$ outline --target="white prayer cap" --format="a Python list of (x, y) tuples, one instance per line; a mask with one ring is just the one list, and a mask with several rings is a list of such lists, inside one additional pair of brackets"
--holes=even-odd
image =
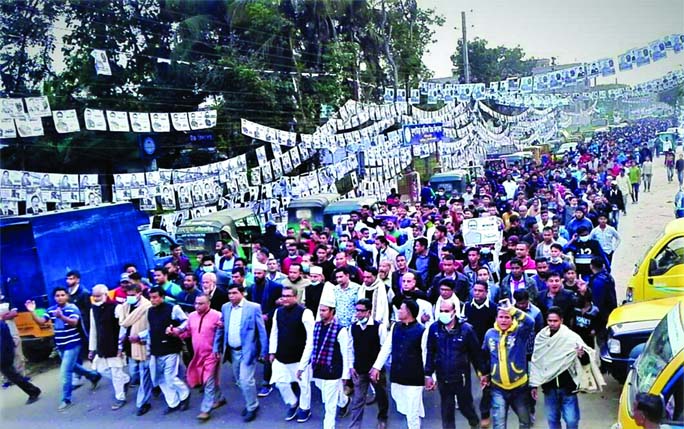
[(322, 267), (313, 265), (311, 266), (310, 267), (310, 274), (312, 274), (323, 275), (323, 271)]
[(334, 294), (331, 289), (326, 288), (323, 292), (323, 295), (321, 296), (320, 305), (323, 305), (330, 308), (335, 308), (336, 306), (335, 298)]
[(252, 270), (254, 271), (256, 270), (267, 271), (267, 267), (266, 265), (259, 262), (255, 262), (252, 266)]

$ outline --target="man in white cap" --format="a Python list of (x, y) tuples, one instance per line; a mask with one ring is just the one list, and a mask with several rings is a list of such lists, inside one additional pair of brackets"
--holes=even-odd
[(320, 320), (315, 323), (313, 333), (313, 345), (309, 360), (313, 373), (314, 383), (321, 391), (325, 412), (323, 424), (323, 429), (334, 429), (338, 406), (342, 408), (342, 415), (348, 409), (350, 401), (348, 397), (342, 393), (343, 385), (349, 378), (349, 356), (348, 347), (349, 343), (348, 330), (343, 327), (336, 318), (335, 299), (334, 294), (324, 293), (319, 306), (319, 314)]
[[(290, 421), (296, 419), (300, 423), (306, 422), (312, 416), (310, 407), (311, 401), (311, 369), (309, 361), (313, 347), (313, 332), (315, 323), (313, 313), (298, 302), (296, 291), (289, 287), (283, 287), (281, 298), (281, 307), (275, 310), (273, 317), (273, 323), (269, 341), (269, 360), (272, 365), (272, 376), (269, 383), (275, 384), (288, 408), (285, 420)], [(292, 382), (298, 382), (300, 388), (299, 405), (291, 386)]]
[(326, 281), (323, 268), (319, 266), (313, 265), (310, 268), (310, 277), (309, 275), (310, 284), (304, 289), (302, 302), (306, 307), (307, 309), (311, 310), (314, 315), (318, 314), (318, 308), (323, 291), (326, 286), (333, 287), (333, 285)]

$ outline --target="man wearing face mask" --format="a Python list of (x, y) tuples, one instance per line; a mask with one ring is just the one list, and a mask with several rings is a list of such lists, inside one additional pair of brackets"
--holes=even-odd
[(109, 372), (115, 394), (115, 402), (111, 405), (111, 410), (117, 410), (124, 406), (126, 402), (125, 384), (131, 380), (124, 370), (125, 361), (122, 353), (118, 349), (119, 319), (122, 311), (117, 302), (108, 297), (108, 289), (106, 285), (100, 284), (93, 287), (91, 294), (91, 302), (89, 334), (89, 348), (88, 359), (92, 361), (95, 369), (101, 374)]
[[(460, 411), (468, 421), (471, 428), (479, 428), (479, 419), (474, 407), (471, 389), (470, 367), (471, 363), (481, 375), (487, 374), (489, 370), (486, 364), (486, 360), (481, 358), (480, 342), (473, 328), (469, 323), (460, 321), (457, 316), (457, 309), (451, 301), (443, 301), (440, 305), (439, 320), (428, 328), (426, 346), (427, 352), (425, 363), (425, 387), (429, 392), (437, 387), (441, 398), (442, 429), (455, 429), (455, 396), (457, 397)], [(432, 376), (436, 371), (437, 377), (437, 384)]]
[(605, 265), (609, 270), (610, 264), (599, 242), (591, 237), (589, 228), (582, 226), (577, 230), (577, 234), (573, 236), (572, 240), (564, 247), (564, 252), (573, 254), (575, 264), (577, 273), (583, 280), (587, 281), (592, 272), (590, 266), (591, 261), (594, 257), (598, 257), (604, 260)]
[(139, 379), (139, 386), (136, 399), (137, 415), (142, 416), (150, 410), (151, 404), (152, 383), (149, 368), (149, 355), (146, 345), (140, 338), (140, 334), (149, 329), (147, 314), (151, 304), (142, 294), (141, 285), (133, 283), (128, 287), (126, 300), (121, 306), (120, 323), (118, 347), (119, 352), (125, 352), (129, 359), (129, 374), (134, 381)]
[(202, 276), (201, 283), (203, 293), (207, 296), (210, 301), (210, 308), (219, 311), (224, 304), (228, 302), (228, 294), (221, 288), (217, 288), (217, 278), (215, 273), (207, 272)]

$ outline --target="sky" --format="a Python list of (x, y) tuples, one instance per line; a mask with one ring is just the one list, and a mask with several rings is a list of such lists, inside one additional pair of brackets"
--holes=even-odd
[[(449, 77), (453, 66), (450, 59), (456, 48), (457, 40), (462, 36), (461, 11), (466, 11), (468, 40), (478, 36), (489, 41), (489, 46), (521, 47), (528, 55), (538, 58), (549, 58), (555, 55), (557, 64), (587, 62), (606, 57), (616, 58), (629, 49), (642, 47), (654, 40), (673, 33), (684, 33), (684, 0), (575, 0), (567, 2), (551, 0), (416, 0), (420, 8), (433, 9), (447, 20), (442, 27), (435, 27), (434, 41), (423, 58), (428, 68), (433, 71), (435, 77)], [(684, 68), (684, 51), (676, 55), (669, 49), (667, 58), (631, 71), (619, 72), (614, 77), (598, 78), (597, 84), (614, 83), (634, 84), (657, 78), (672, 70)]]

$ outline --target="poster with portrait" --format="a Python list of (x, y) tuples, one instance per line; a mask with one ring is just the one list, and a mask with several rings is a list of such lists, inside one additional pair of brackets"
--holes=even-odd
[(80, 127), (75, 108), (70, 110), (59, 110), (53, 111), (53, 119), (56, 131), (61, 134), (65, 133), (80, 132)]
[(288, 174), (292, 172), (292, 170), (293, 170), (289, 152), (287, 152), (282, 155), (281, 159), (282, 167), (282, 173), (284, 174)]
[(290, 153), (291, 162), (293, 169), (294, 169), (298, 168), (301, 163), (300, 153), (299, 152), (299, 147), (295, 147), (288, 151), (289, 155)]
[(272, 180), (278, 180), (283, 174), (282, 170), (281, 157), (276, 157), (276, 158), (270, 161), (271, 165), (272, 173)]
[(135, 132), (145, 133), (149, 133), (151, 129), (150, 124), (150, 119), (148, 113), (134, 112), (128, 112), (129, 117), (132, 131)]
[(46, 212), (46, 205), (42, 198), (41, 192), (36, 192), (32, 194), (27, 194), (26, 203), (26, 214), (38, 214)]
[(251, 169), (249, 172), (249, 177), (250, 181), (249, 182), (251, 186), (257, 186), (261, 184), (261, 168), (257, 167), (258, 168)]
[(33, 118), (44, 117), (48, 117), (52, 116), (50, 105), (47, 96), (41, 96), (37, 97), (29, 97), (24, 99), (26, 105), (27, 111), (29, 116)]
[(269, 163), (264, 164), (261, 168), (260, 166), (262, 177), (262, 183), (268, 183), (272, 182), (272, 172), (271, 167)]
[(148, 188), (151, 189), (151, 195), (156, 196), (159, 194), (159, 186), (161, 182), (160, 175), (159, 171), (153, 171), (144, 173), (145, 179), (145, 183)]
[(265, 146), (261, 146), (255, 149), (255, 151), (258, 165), (261, 166), (267, 163), (267, 159), (266, 148)]
[(123, 111), (113, 111), (107, 110), (106, 115), (110, 131), (115, 132), (129, 132), (129, 125), (128, 116), (127, 112)]
[(9, 138), (16, 138), (17, 136), (14, 119), (10, 118), (0, 118), (0, 139)]
[(58, 186), (61, 191), (66, 192), (74, 191), (78, 192), (79, 188), (79, 176), (76, 174), (65, 174), (61, 175), (56, 175), (59, 177), (58, 182)]
[(282, 149), (280, 145), (273, 143), (271, 143), (272, 152), (274, 157), (278, 157), (282, 155)]
[(173, 187), (176, 190), (178, 206), (181, 208), (191, 208), (193, 204), (192, 200), (191, 191), (191, 184), (187, 183), (181, 184), (174, 184)]
[(651, 60), (650, 51), (648, 47), (643, 47), (636, 50), (636, 63), (637, 67), (642, 67), (642, 66), (650, 64)]
[(95, 187), (99, 188), (98, 178), (98, 174), (80, 174), (79, 177), (79, 190), (82, 192), (91, 188)]
[(192, 205), (195, 207), (201, 206), (206, 203), (204, 191), (201, 181), (195, 181), (188, 184), (190, 188), (190, 193), (192, 200)]
[(18, 201), (11, 201), (3, 197), (0, 197), (0, 217), (19, 215), (18, 206)]
[(84, 112), (85, 125), (87, 130), (107, 131), (107, 123), (105, 119), (105, 113), (103, 110), (86, 108)]
[(145, 187), (146, 185), (144, 173), (129, 173), (130, 179), (129, 183), (131, 198), (139, 198), (141, 189)]
[(44, 135), (44, 131), (42, 122), (41, 118), (24, 118), (20, 119), (16, 118), (15, 122), (19, 136), (23, 138), (30, 137), (36, 137)]
[(0, 104), (1, 108), (0, 113), (0, 117), (7, 118), (19, 119), (23, 119), (27, 116), (24, 111), (23, 103), (21, 98), (4, 98), (0, 100)]
[(171, 114), (171, 122), (173, 126), (176, 131), (190, 131), (190, 126), (187, 113), (185, 112), (175, 112)]
[(658, 39), (649, 43), (649, 47), (652, 60), (655, 62), (663, 59), (667, 57), (666, 49), (666, 45), (664, 40)]
[(144, 186), (140, 188), (139, 199), (139, 206), (140, 210), (152, 211), (156, 210), (157, 207), (155, 195), (156, 191), (156, 187), (152, 186)]
[(154, 132), (170, 132), (170, 122), (168, 113), (156, 112), (152, 112), (154, 113), (150, 113), (151, 123), (151, 127)]
[(99, 49), (94, 49), (91, 51), (91, 55), (94, 59), (94, 64), (96, 75), (100, 75), (111, 76), (112, 74), (111, 68), (109, 62), (106, 51)]
[(161, 205), (164, 210), (175, 210), (177, 206), (176, 203), (176, 198), (173, 185), (166, 183), (168, 184), (162, 184), (160, 192), (161, 194)]
[(101, 190), (99, 186), (97, 187), (92, 187), (87, 189), (85, 196), (85, 201), (84, 201), (87, 206), (96, 206), (102, 204), (102, 199)]

